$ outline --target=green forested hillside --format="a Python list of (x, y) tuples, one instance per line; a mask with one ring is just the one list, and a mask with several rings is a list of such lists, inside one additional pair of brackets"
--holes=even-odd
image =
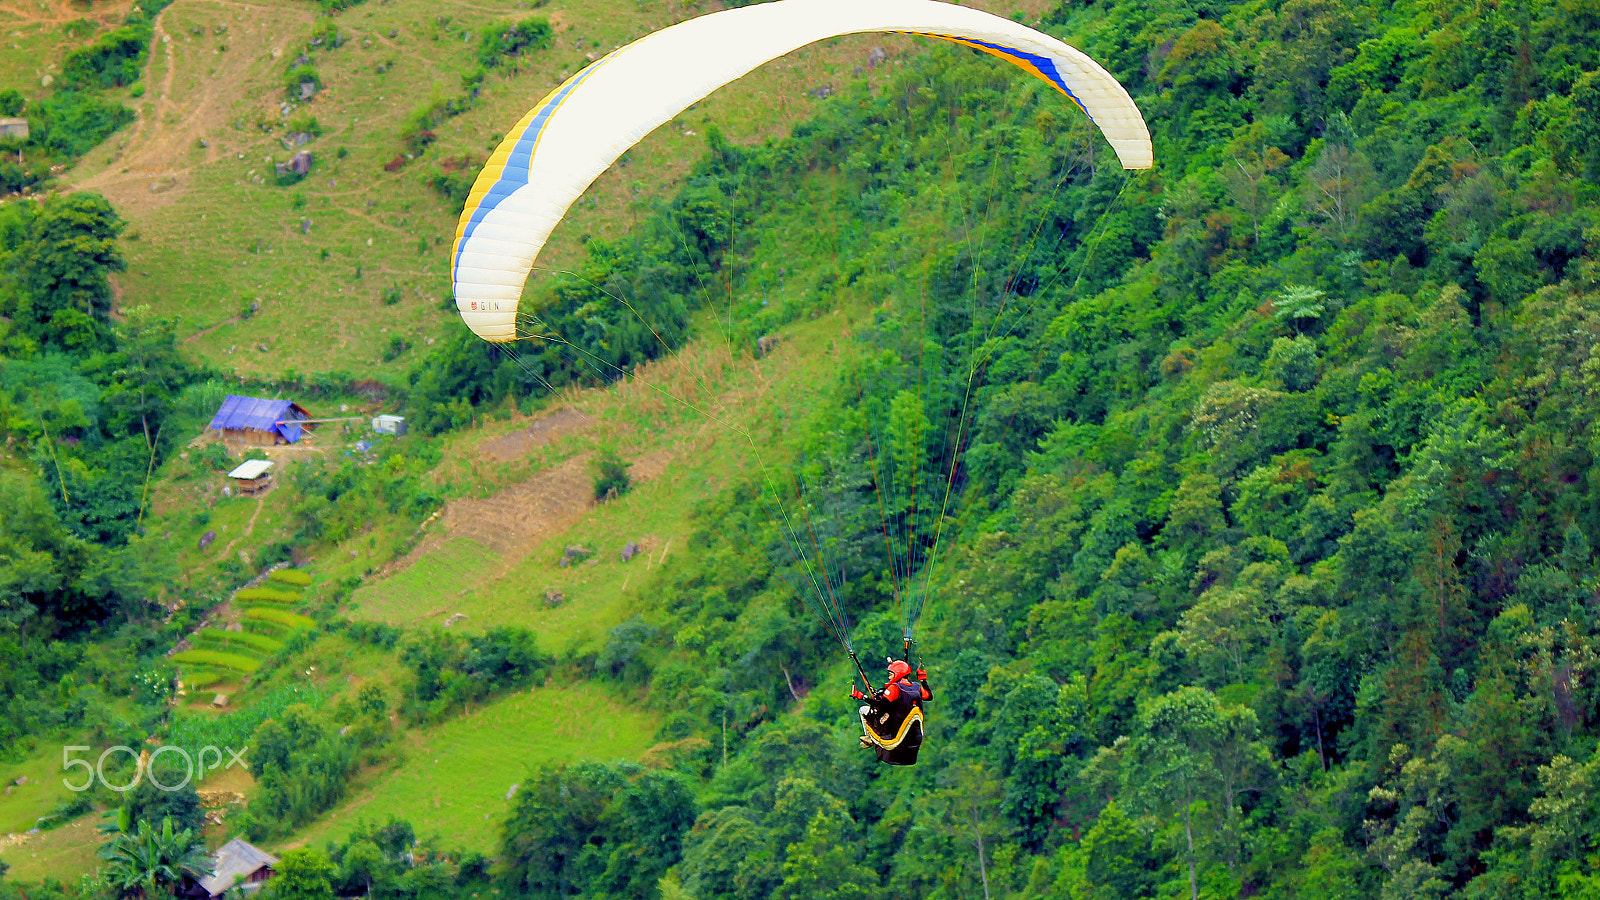
[[(648, 711), (656, 745), (631, 762), (597, 745), (515, 775), (495, 847), (458, 850), (451, 834), (414, 844), (410, 824), (366, 822), (286, 856), (277, 896), (459, 896), (726, 898), (1587, 897), (1600, 891), (1597, 491), (1591, 353), (1600, 335), (1600, 7), (1590, 1), (1380, 4), (1342, 0), (1059, 5), (1039, 23), (1106, 64), (1130, 89), (1150, 124), (1158, 163), (1151, 173), (1124, 174), (1090, 127), (1046, 87), (968, 50), (937, 48), (829, 98), (787, 138), (745, 148), (717, 135), (678, 191), (621, 237), (589, 240), (582, 274), (535, 297), (543, 325), (582, 350), (533, 341), (499, 355), (462, 332), (432, 348), (397, 392), (420, 433), (363, 461), (306, 465), (279, 557), (308, 562), (320, 630), (289, 644), (294, 666), (344, 656), (363, 682), (335, 700), (285, 708), (254, 731), (253, 794), (223, 828), (286, 844), (357, 782), (400, 764), (406, 733), (450, 724), (514, 692), (581, 684)], [(349, 594), (370, 573), (338, 560), (366, 520), (416, 521), (463, 488), (424, 435), (460, 441), (476, 420), (563, 387), (606, 380), (695, 339), (746, 347), (801, 320), (840, 321), (841, 365), (803, 406), (779, 395), (786, 441), (759, 445), (695, 511), (689, 545), (651, 569), (602, 649), (540, 645), (521, 622), (473, 622), (459, 632), (349, 620)], [(190, 623), (147, 606), (162, 569), (123, 474), (167, 457), (158, 426), (206, 385), (153, 319), (107, 322), (104, 281), (71, 273), (62, 234), (87, 241), (96, 271), (114, 264), (115, 213), (84, 197), (0, 216), (9, 277), (4, 286), (7, 471), (5, 583), (6, 745), (81, 727), (109, 736), (163, 734), (166, 714), (105, 648), (151, 660)], [(891, 770), (857, 747), (846, 660), (795, 599), (798, 572), (762, 488), (769, 473), (805, 484), (809, 527), (830, 542), (829, 590), (850, 614), (863, 660), (901, 646), (893, 598), (907, 574), (928, 587), (919, 645), (936, 693), (920, 764)], [(880, 460), (900, 452), (951, 501), (888, 515)], [(109, 568), (98, 560), (138, 554), (153, 562)], [(108, 612), (132, 621), (113, 637)]]
[[(690, 896), (941, 896), (1576, 896), (1592, 889), (1595, 687), (1590, 678), (1595, 526), (1585, 378), (1596, 295), (1596, 10), (1577, 4), (1413, 6), (1294, 3), (1058, 9), (1052, 21), (1132, 85), (1156, 137), (1158, 169), (1129, 181), (1093, 161), (1044, 92), (963, 54), (942, 54), (878, 97), (845, 97), (789, 141), (755, 153), (721, 152), (690, 182), (753, 223), (724, 245), (756, 319), (763, 273), (807, 266), (771, 237), (799, 218), (840, 225), (811, 251), (836, 269), (803, 302), (857, 292), (882, 299), (884, 324), (926, 323), (953, 374), (982, 359), (958, 541), (936, 582), (924, 648), (942, 690), (925, 762), (912, 773), (869, 765), (848, 743), (853, 719), (836, 670), (792, 716), (765, 722), (790, 691), (773, 669), (824, 666), (825, 644), (795, 644), (781, 584), (751, 568), (730, 535), (765, 522), (755, 503), (735, 497), (705, 514), (701, 558), (663, 584), (649, 696), (674, 714), (666, 733), (717, 740), (724, 714), (749, 732), (744, 750), (714, 772), (672, 878)], [(525, 846), (540, 801), (528, 799), (506, 836), (512, 886), (540, 896), (628, 894), (595, 868), (549, 876), (542, 855), (558, 840), (633, 838), (599, 821)], [(795, 442), (826, 453), (848, 535), (852, 504), (871, 504), (867, 441), (842, 377), (839, 416), (818, 412), (817, 434)], [(859, 524), (859, 552), (846, 555), (846, 605), (870, 610), (891, 565)], [(921, 398), (928, 422), (959, 417), (960, 386), (935, 382)], [(866, 641), (894, 634), (864, 612)]]

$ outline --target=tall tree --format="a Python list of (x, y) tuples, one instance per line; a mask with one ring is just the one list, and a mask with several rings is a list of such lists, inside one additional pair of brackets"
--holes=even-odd
[(125, 224), (107, 200), (94, 193), (73, 193), (53, 197), (34, 219), (28, 240), (19, 255), (26, 296), (13, 314), (23, 331), (42, 345), (83, 350), (102, 336), (110, 317), (112, 296), (109, 275), (126, 267), (116, 241)]
[(195, 832), (176, 828), (171, 818), (163, 818), (158, 827), (153, 827), (148, 820), (140, 820), (135, 831), (119, 833), (97, 853), (108, 864), (102, 875), (108, 885), (122, 897), (142, 897), (148, 900), (174, 892), (185, 876), (199, 878), (211, 873), (209, 856)]

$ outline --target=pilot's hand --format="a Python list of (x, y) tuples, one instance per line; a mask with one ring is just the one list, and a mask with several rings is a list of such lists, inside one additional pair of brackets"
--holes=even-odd
[(853, 689), (850, 695), (853, 699), (860, 700), (866, 699), (866, 696), (858, 689)]
[(928, 674), (925, 668), (920, 667), (916, 670), (916, 674), (919, 681), (927, 681)]

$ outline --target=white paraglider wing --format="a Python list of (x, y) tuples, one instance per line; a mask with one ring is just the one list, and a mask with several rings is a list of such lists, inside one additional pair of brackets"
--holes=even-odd
[(512, 128), (477, 177), (459, 221), (452, 257), (452, 284), (457, 307), (467, 326), (488, 342), (515, 340), (517, 304), (537, 254), (568, 208), (607, 167), (647, 134), (721, 86), (763, 64), (816, 41), (845, 34), (875, 32), (908, 33), (951, 41), (995, 55), (1046, 81), (1080, 107), (1108, 139), (1125, 169), (1146, 169), (1152, 165), (1152, 148), (1144, 120), (1124, 88), (1104, 69), (1077, 50), (1045, 34), (991, 14), (935, 0), (780, 0), (697, 17), (641, 38), (592, 63), (545, 97)]

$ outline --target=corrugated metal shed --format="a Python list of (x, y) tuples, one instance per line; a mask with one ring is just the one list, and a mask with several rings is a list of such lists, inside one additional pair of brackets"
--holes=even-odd
[(299, 405), (287, 400), (274, 400), (228, 395), (215, 415), (208, 428), (226, 431), (270, 432), (275, 434), (285, 442), (294, 443), (302, 437), (302, 426), (293, 420), (308, 418), (309, 414)]
[(223, 845), (216, 853), (213, 863), (213, 874), (200, 880), (199, 885), (212, 897), (219, 897), (234, 887), (236, 882), (243, 881), (249, 887), (259, 888), (259, 883), (272, 875), (272, 868), (280, 861), (275, 857), (237, 838)]
[(229, 478), (248, 480), (258, 478), (273, 466), (273, 462), (269, 460), (248, 460), (227, 474)]

